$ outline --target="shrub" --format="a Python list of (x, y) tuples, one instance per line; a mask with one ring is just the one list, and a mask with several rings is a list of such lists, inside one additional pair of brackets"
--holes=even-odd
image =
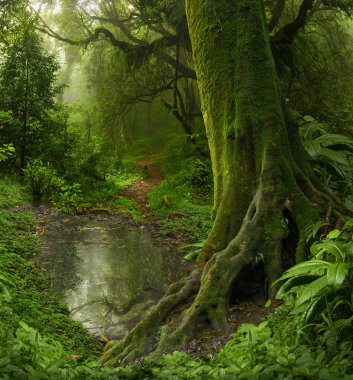
[(62, 211), (69, 213), (74, 213), (78, 207), (79, 201), (80, 185), (76, 183), (72, 185), (68, 184), (65, 180), (59, 177), (54, 169), (48, 166), (44, 166), (40, 160), (34, 160), (29, 162), (27, 166), (24, 170), (25, 175), (29, 182), (32, 196), (32, 201), (34, 206), (39, 206), (44, 199), (50, 202), (57, 208)]

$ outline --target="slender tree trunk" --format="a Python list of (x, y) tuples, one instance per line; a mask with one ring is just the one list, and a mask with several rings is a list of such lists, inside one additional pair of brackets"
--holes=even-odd
[[(214, 225), (199, 260), (199, 267), (187, 278), (172, 286), (151, 313), (134, 328), (125, 340), (110, 344), (102, 360), (116, 366), (122, 361), (129, 361), (152, 351), (156, 355), (173, 350), (203, 328), (230, 330), (227, 318), (229, 299), (237, 280), (244, 272), (252, 270), (260, 261), (269, 285), (280, 275), (286, 265), (302, 260), (305, 255), (305, 230), (308, 225), (316, 221), (329, 205), (330, 197), (323, 189), (319, 189), (300, 143), (297, 127), (282, 104), (278, 78), (270, 46), (263, 0), (187, 0), (187, 15), (202, 106), (211, 155), (215, 189), (214, 214)], [(155, 339), (160, 330), (160, 339)]]

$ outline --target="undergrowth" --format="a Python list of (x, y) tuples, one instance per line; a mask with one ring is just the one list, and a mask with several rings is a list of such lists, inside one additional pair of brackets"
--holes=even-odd
[[(0, 337), (0, 379), (69, 379), (104, 378), (99, 376), (111, 371), (101, 369), (98, 375), (92, 375), (90, 366), (95, 367), (94, 360), (97, 359), (102, 348), (101, 343), (84, 331), (83, 327), (78, 323), (70, 319), (68, 309), (58, 298), (50, 288), (50, 284), (31, 260), (39, 253), (39, 243), (35, 233), (36, 221), (31, 213), (22, 211), (11, 211), (1, 208), (0, 213)], [(7, 183), (8, 192), (0, 194), (1, 204), (14, 206), (18, 201), (26, 198), (16, 191), (17, 183)], [(73, 355), (76, 360), (70, 359), (69, 355)], [(2, 199), (6, 196), (6, 202)]]
[(21, 203), (29, 201), (29, 197), (23, 189), (22, 185), (16, 181), (8, 177), (2, 177), (0, 183), (0, 208), (6, 208), (14, 206), (19, 203)]
[(186, 160), (182, 162), (180, 170), (176, 173), (169, 174), (161, 183), (148, 194), (148, 199), (154, 214), (162, 218), (160, 225), (162, 229), (162, 235), (170, 236), (180, 233), (190, 241), (200, 241), (206, 238), (212, 226), (211, 214), (212, 206), (212, 180), (210, 171), (206, 163), (198, 159), (196, 160)]

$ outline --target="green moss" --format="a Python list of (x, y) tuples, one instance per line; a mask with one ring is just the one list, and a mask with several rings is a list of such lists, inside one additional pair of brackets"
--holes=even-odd
[(141, 221), (142, 217), (142, 213), (139, 205), (134, 201), (128, 198), (121, 196), (117, 196), (119, 197), (116, 197), (110, 201), (110, 205), (112, 206), (114, 212), (116, 212), (120, 214), (124, 214), (130, 216), (135, 220), (137, 221)]

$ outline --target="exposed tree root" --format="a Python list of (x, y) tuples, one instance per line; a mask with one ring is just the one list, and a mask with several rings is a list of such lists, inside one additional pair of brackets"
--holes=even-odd
[[(284, 269), (295, 262), (304, 258), (305, 232), (306, 227), (316, 221), (326, 202), (322, 202), (322, 206), (314, 202), (311, 197), (315, 194), (315, 200), (322, 199), (321, 194), (312, 187), (311, 192), (307, 192), (307, 185), (303, 187), (296, 183), (296, 190), (291, 193), (281, 191), (286, 187), (275, 182), (273, 174), (268, 176), (262, 175), (264, 180), (248, 209), (243, 225), (237, 235), (224, 250), (215, 253), (202, 269), (197, 269), (188, 277), (172, 285), (166, 294), (149, 314), (136, 326), (124, 340), (109, 344), (101, 361), (114, 366), (135, 360), (149, 354), (153, 357), (175, 350), (179, 345), (186, 343), (194, 337), (195, 332), (205, 328), (220, 329), (230, 333), (231, 327), (228, 321), (229, 300), (235, 283), (243, 271), (255, 266), (262, 261), (268, 285), (280, 276)], [(269, 297), (274, 297), (276, 289), (269, 288)], [(296, 256), (285, 259), (287, 254)], [(183, 304), (186, 309), (180, 313)], [(288, 238), (291, 250), (288, 247)]]
[(202, 272), (200, 269), (196, 269), (187, 277), (171, 285), (164, 296), (159, 302), (148, 314), (129, 334), (126, 338), (120, 341), (114, 341), (107, 344), (105, 352), (101, 358), (101, 362), (115, 366), (123, 362), (130, 362), (134, 360), (145, 356), (156, 348), (160, 327), (172, 314), (178, 306), (185, 303), (188, 299), (192, 299), (198, 291), (200, 278)]

